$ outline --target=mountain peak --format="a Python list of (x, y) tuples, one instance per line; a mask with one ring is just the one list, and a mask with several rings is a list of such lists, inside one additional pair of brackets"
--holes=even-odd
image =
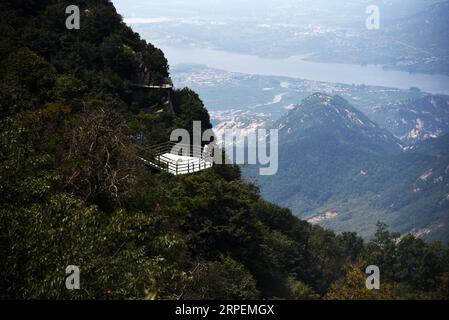
[(302, 103), (307, 103), (320, 101), (325, 104), (335, 103), (339, 101), (342, 102), (342, 101), (347, 103), (347, 101), (340, 97), (341, 96), (335, 95), (334, 96), (324, 93), (320, 92), (316, 92), (302, 100)]
[(357, 137), (357, 139), (363, 139), (380, 147), (392, 151), (399, 151), (400, 147), (399, 141), (389, 132), (379, 127), (360, 111), (351, 105), (344, 99), (339, 96), (333, 96), (317, 92), (307, 97), (296, 107), (279, 120), (278, 125), (280, 132), (280, 136), (286, 139), (298, 139), (305, 135), (317, 132), (320, 136), (327, 135), (331, 137), (337, 135), (343, 135), (345, 141), (349, 137)]

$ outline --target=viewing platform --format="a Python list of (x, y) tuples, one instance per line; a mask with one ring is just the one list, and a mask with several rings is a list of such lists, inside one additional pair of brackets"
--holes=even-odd
[(149, 155), (146, 159), (142, 157), (141, 159), (147, 164), (153, 168), (167, 172), (174, 175), (180, 175), (198, 172), (213, 167), (213, 157), (210, 155), (212, 150), (208, 150), (208, 147), (202, 147), (198, 146), (181, 144), (173, 142), (169, 142), (149, 147), (146, 151)]
[(146, 89), (173, 89), (173, 85), (169, 84), (162, 84), (158, 85), (154, 84), (145, 85), (141, 84), (132, 84), (133, 87), (141, 88)]
[(153, 89), (172, 90), (173, 88), (173, 84), (170, 78), (165, 78), (163, 81), (159, 82), (154, 82), (147, 84), (139, 84), (135, 83), (131, 84), (132, 86), (136, 88), (149, 89)]

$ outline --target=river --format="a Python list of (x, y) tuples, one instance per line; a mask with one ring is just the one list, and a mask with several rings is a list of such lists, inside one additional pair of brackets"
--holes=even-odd
[(262, 58), (255, 56), (228, 52), (205, 48), (191, 47), (179, 47), (158, 45), (165, 53), (170, 65), (189, 63), (207, 65), (208, 67), (249, 74), (262, 75), (281, 76), (336, 83), (373, 85), (404, 89), (408, 89), (413, 86), (430, 93), (449, 94), (449, 75), (412, 74), (407, 72), (392, 70), (387, 70), (377, 65), (367, 65), (326, 63), (306, 61), (303, 56), (297, 56), (281, 59)]

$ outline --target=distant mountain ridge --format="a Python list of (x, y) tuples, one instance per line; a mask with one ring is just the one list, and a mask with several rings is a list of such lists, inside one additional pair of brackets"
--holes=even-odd
[(420, 12), (403, 19), (399, 19), (392, 24), (388, 26), (387, 32), (406, 32), (410, 30), (415, 30), (414, 39), (422, 41), (422, 43), (438, 40), (439, 44), (443, 45), (447, 44), (449, 40), (445, 35), (449, 27), (449, 18), (445, 15), (441, 13), (445, 12), (449, 12), (449, 1), (442, 1), (429, 5), (427, 8)]
[(449, 100), (447, 96), (437, 95), (430, 95), (420, 98), (407, 100), (389, 104), (378, 109), (372, 115), (375, 121), (391, 132), (404, 143), (408, 144), (412, 144), (426, 139), (433, 138), (449, 133)]

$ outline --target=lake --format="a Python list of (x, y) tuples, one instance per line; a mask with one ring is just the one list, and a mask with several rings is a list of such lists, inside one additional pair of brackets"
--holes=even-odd
[(413, 86), (430, 93), (449, 94), (449, 75), (412, 74), (407, 72), (392, 70), (387, 70), (377, 65), (366, 65), (327, 63), (305, 61), (303, 56), (294, 56), (289, 58), (279, 59), (263, 58), (255, 56), (228, 52), (205, 48), (191, 47), (179, 47), (160, 45), (155, 44), (164, 51), (170, 65), (175, 65), (185, 63), (201, 64), (210, 67), (235, 72), (260, 75), (282, 76), (328, 82), (350, 84), (362, 84), (407, 89)]

